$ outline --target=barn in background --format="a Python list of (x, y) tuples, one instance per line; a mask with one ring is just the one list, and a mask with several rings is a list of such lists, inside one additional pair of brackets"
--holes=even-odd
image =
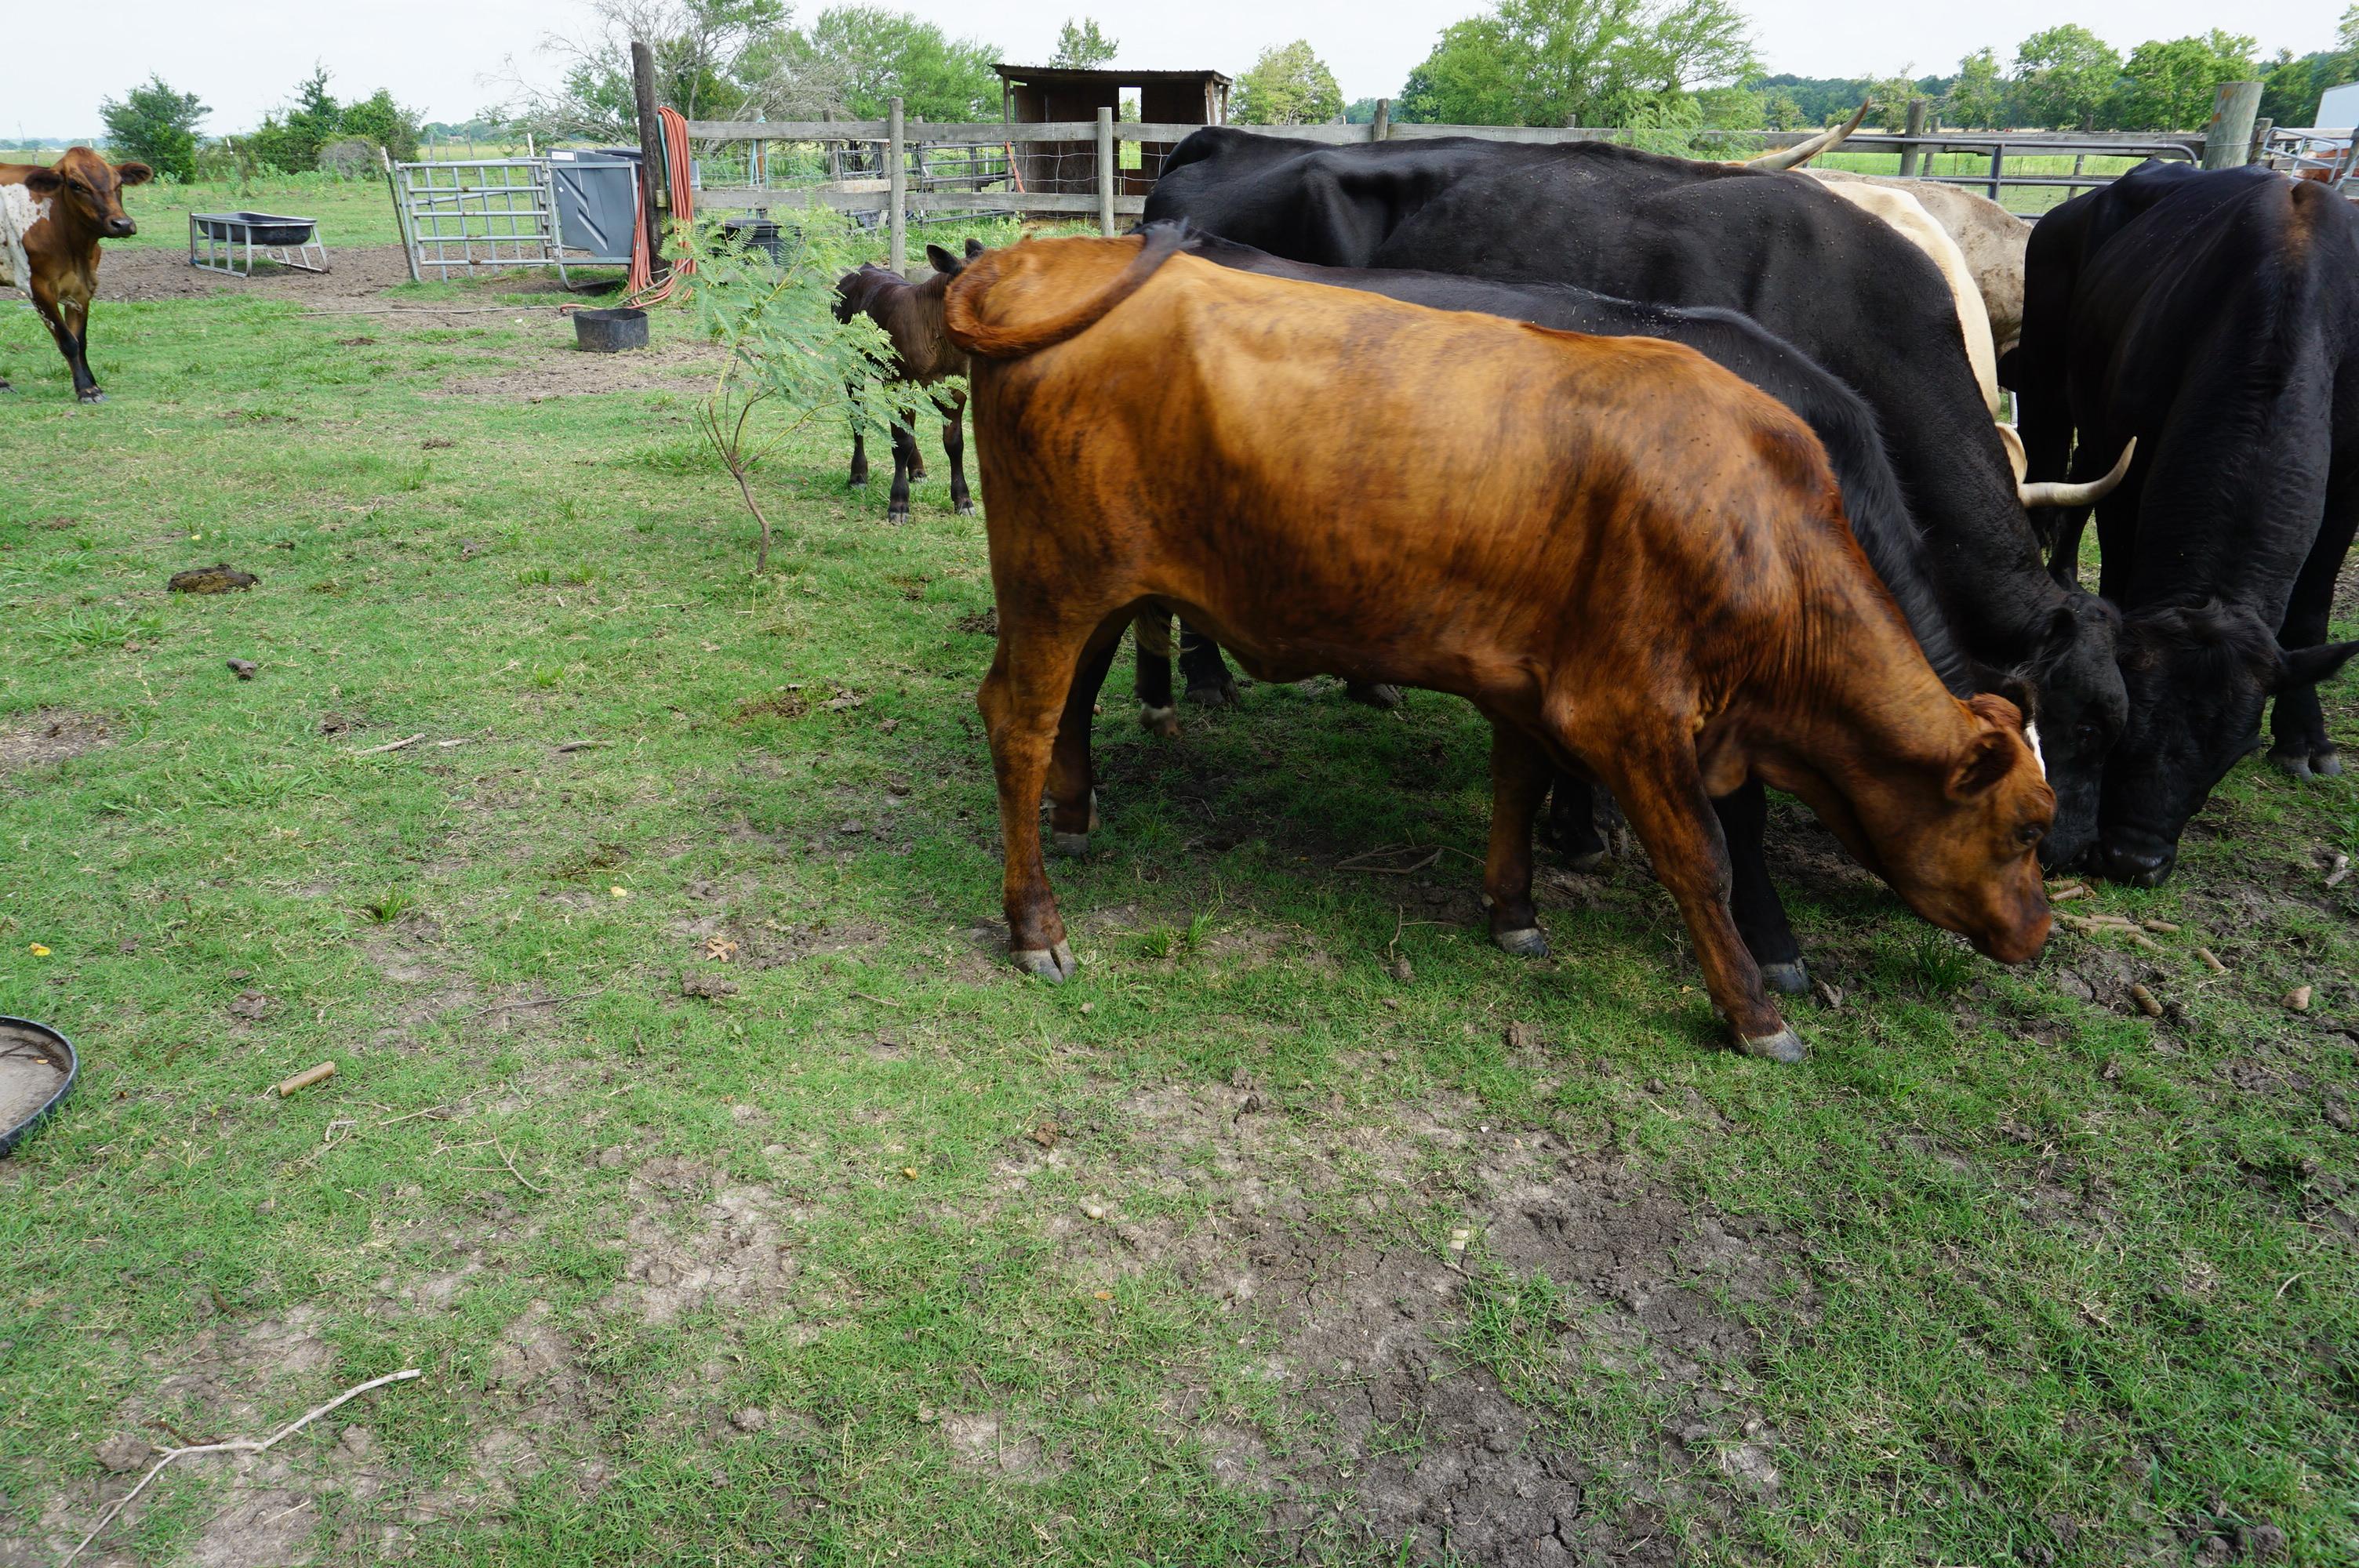
[[(1003, 81), (1004, 124), (1094, 123), (1101, 109), (1110, 109), (1120, 119), (1123, 93), (1136, 90), (1139, 98), (1139, 119), (1146, 124), (1208, 124), (1224, 123), (1231, 79), (1214, 70), (1147, 70), (1122, 69), (1073, 69), (999, 64), (994, 68)], [(1016, 156), (1023, 189), (1029, 192), (1088, 194), (1096, 191), (1095, 146), (1090, 139), (1073, 143), (1027, 143)], [(1151, 188), (1171, 143), (1142, 144), (1139, 166), (1125, 168), (1120, 193), (1143, 196)]]

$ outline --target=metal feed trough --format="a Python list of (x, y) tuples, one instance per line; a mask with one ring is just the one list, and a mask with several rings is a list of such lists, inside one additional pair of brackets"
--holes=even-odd
[(0, 1016), (0, 1156), (4, 1156), (62, 1103), (74, 1085), (79, 1065), (72, 1047), (63, 1035), (47, 1025), (18, 1018)]
[(255, 256), (281, 266), (318, 273), (329, 271), (323, 245), (318, 239), (315, 219), (247, 211), (190, 214), (190, 262), (192, 266), (230, 276), (251, 277)]
[(453, 268), (470, 272), (478, 267), (556, 266), (561, 282), (566, 279), (554, 182), (547, 159), (524, 158), (393, 164), (389, 174), (411, 278), (422, 282), (424, 270), (433, 267), (446, 281)]

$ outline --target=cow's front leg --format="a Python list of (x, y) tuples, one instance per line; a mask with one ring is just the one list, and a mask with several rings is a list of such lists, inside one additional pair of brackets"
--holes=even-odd
[(852, 427), (853, 450), (847, 484), (855, 487), (864, 487), (869, 481), (869, 466), (865, 447), (864, 427), (856, 422)]
[(1140, 723), (1148, 732), (1161, 738), (1175, 738), (1180, 729), (1172, 689), (1171, 614), (1168, 608), (1149, 607), (1138, 611), (1133, 622), (1136, 665), (1134, 690), (1140, 706)]
[(1181, 618), (1180, 662), (1187, 699), (1193, 703), (1213, 706), (1233, 706), (1237, 700), (1236, 686), (1214, 640), (1187, 623)]
[(1767, 816), (1766, 789), (1758, 781), (1749, 781), (1739, 789), (1713, 801), (1731, 865), (1730, 913), (1769, 989), (1788, 994), (1802, 994), (1809, 989), (1809, 974), (1795, 936), (1766, 864), (1765, 843)]
[[(2316, 646), (2327, 641), (2337, 576), (2359, 525), (2359, 468), (2354, 468), (2329, 487), (2321, 528), (2293, 589), (2277, 638), (2278, 644), (2288, 651)], [(2281, 691), (2272, 703), (2270, 762), (2295, 778), (2340, 775), (2343, 766), (2327, 730), (2317, 687), (2314, 684)]]
[(1054, 849), (1062, 855), (1078, 857), (1088, 853), (1089, 837), (1100, 826), (1094, 787), (1091, 727), (1096, 701), (1118, 646), (1121, 623), (1118, 620), (1081, 658), (1060, 717), (1046, 790), (1052, 804), (1050, 821)]
[(901, 524), (907, 521), (909, 511), (909, 490), (912, 478), (918, 476), (916, 439), (911, 430), (897, 424), (891, 427), (895, 468), (888, 501), (887, 523)]
[(964, 472), (962, 420), (966, 401), (965, 393), (958, 392), (942, 410), (944, 417), (942, 438), (951, 470), (951, 493), (955, 515), (973, 515), (975, 510)]
[(1622, 734), (1596, 753), (1619, 803), (1647, 850), (1658, 878), (1676, 900), (1688, 928), (1709, 991), (1745, 1054), (1789, 1063), (1802, 1060), (1806, 1047), (1770, 1000), (1760, 972), (1731, 915), (1727, 901), (1731, 876), (1725, 844), (1711, 799), (1707, 795), (1684, 727), (1677, 730)]
[(69, 367), (77, 400), (89, 405), (105, 401), (105, 395), (96, 384), (88, 363), (86, 347), (88, 300), (73, 293), (60, 293), (54, 286), (45, 287), (37, 278), (32, 291), (35, 303)]
[(1549, 948), (1538, 925), (1532, 896), (1532, 845), (1535, 818), (1549, 783), (1550, 768), (1544, 752), (1527, 733), (1495, 718), (1491, 762), (1494, 803), (1484, 880), (1492, 938), (1506, 951), (1524, 957), (1547, 957)]
[(1610, 857), (1607, 844), (1596, 828), (1594, 792), (1589, 782), (1561, 770), (1554, 775), (1549, 805), (1546, 829), (1549, 840), (1572, 871), (1593, 874), (1603, 871)]
[(1090, 638), (1060, 624), (1017, 621), (1003, 604), (997, 652), (977, 696), (993, 760), (1004, 846), (1003, 901), (1013, 962), (1027, 973), (1059, 984), (1077, 969), (1043, 865), (1039, 822), (1040, 804), (1067, 700)]

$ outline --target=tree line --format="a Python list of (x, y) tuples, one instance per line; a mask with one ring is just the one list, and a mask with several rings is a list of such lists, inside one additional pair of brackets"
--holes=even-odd
[(415, 159), (423, 131), (417, 111), (399, 104), (384, 87), (364, 99), (340, 103), (329, 90), (330, 72), (318, 67), (255, 132), (205, 140), (197, 131), (212, 112), (195, 93), (176, 91), (158, 73), (118, 99), (103, 100), (101, 113), (110, 147), (120, 157), (139, 159), (167, 179), (185, 181), (201, 178), (250, 177), (260, 171), (303, 172), (329, 167), (350, 174), (375, 166), (379, 148), (397, 159)]

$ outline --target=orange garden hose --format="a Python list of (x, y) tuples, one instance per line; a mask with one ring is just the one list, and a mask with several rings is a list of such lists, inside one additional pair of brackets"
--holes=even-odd
[[(691, 227), (694, 220), (693, 174), (687, 120), (669, 105), (658, 107), (660, 142), (674, 226)], [(638, 306), (660, 302), (670, 297), (675, 277), (695, 271), (693, 260), (678, 260), (659, 283), (654, 279), (655, 249), (648, 228), (647, 201), (639, 202), (625, 299), (626, 305)]]

